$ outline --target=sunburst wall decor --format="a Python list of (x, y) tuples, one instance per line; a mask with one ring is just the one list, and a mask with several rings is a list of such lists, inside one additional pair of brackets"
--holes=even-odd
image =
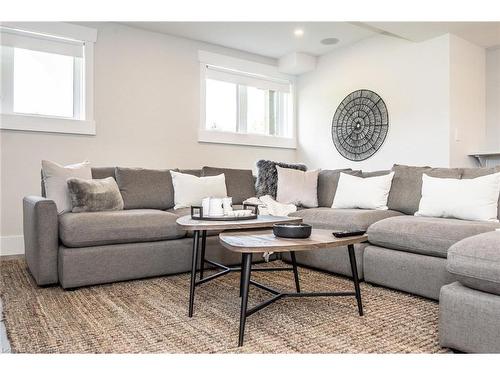
[(389, 118), (387, 108), (384, 102), (380, 96), (371, 90), (362, 89), (352, 92), (344, 98), (338, 107), (334, 115), (332, 122), (332, 139), (335, 146), (341, 155), (347, 159), (354, 161), (359, 161), (366, 160), (378, 151), (382, 145), (387, 135), (389, 126)]

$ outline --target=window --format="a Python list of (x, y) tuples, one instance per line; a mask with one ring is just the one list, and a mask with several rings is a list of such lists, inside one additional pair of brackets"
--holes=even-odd
[(78, 116), (80, 104), (73, 92), (75, 79), (80, 85), (81, 75), (75, 74), (75, 70), (80, 70), (77, 66), (81, 65), (81, 59), (68, 56), (17, 48), (13, 48), (13, 113), (31, 114), (74, 118)]
[(275, 147), (295, 148), (295, 136), (293, 116), (293, 98), (292, 93), (293, 81), (288, 77), (274, 71), (275, 67), (265, 65), (265, 69), (259, 64), (243, 61), (209, 53), (200, 53), (201, 57), (208, 57), (209, 63), (201, 61), (201, 84), (202, 88), (201, 103), (202, 110), (199, 140), (205, 142), (226, 143)]
[(4, 129), (89, 134), (95, 134), (95, 125), (93, 119), (92, 87), (93, 57), (93, 41), (78, 38), (81, 31), (93, 30), (70, 24), (48, 23), (46, 25), (28, 24), (26, 28), (21, 25), (0, 26), (0, 57), (2, 82), (0, 107), (1, 117), (0, 128)]
[(237, 125), (237, 104), (238, 86), (233, 83), (210, 79), (206, 79), (206, 128), (210, 130), (216, 130), (236, 132), (238, 128)]

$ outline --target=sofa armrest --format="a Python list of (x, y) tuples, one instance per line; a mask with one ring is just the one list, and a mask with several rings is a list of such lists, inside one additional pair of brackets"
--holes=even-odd
[(28, 266), (37, 284), (42, 285), (52, 284), (58, 282), (58, 269), (57, 265), (59, 241), (58, 236), (58, 217), (56, 205), (54, 201), (42, 197), (34, 196), (28, 196), (23, 199), (23, 224), (25, 251), (25, 255)]

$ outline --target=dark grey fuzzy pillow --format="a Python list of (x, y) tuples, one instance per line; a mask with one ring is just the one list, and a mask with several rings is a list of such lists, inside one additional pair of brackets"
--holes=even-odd
[(308, 170), (306, 166), (302, 164), (291, 164), (266, 160), (259, 160), (256, 165), (258, 170), (256, 185), (256, 194), (258, 198), (265, 195), (271, 195), (275, 200), (277, 192), (278, 176), (276, 166), (279, 166), (283, 168), (289, 168), (304, 171)]
[(83, 212), (108, 211), (117, 210), (123, 210), (124, 204), (117, 184), (114, 178), (109, 177), (104, 179), (96, 179), (88, 180), (77, 178), (71, 178), (67, 179), (67, 183), (72, 205), (72, 212), (76, 213)]

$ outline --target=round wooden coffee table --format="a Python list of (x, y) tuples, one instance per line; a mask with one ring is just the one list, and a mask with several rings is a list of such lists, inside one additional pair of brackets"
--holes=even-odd
[[(242, 253), (242, 294), (240, 314), (239, 341), (239, 346), (243, 345), (246, 318), (256, 312), (276, 301), (285, 297), (321, 297), (344, 296), (356, 296), (359, 316), (363, 316), (363, 310), (354, 249), (354, 244), (367, 241), (367, 235), (338, 238), (334, 237), (330, 230), (313, 229), (310, 237), (306, 239), (292, 239), (275, 237), (272, 231), (267, 230), (244, 232), (233, 232), (221, 233), (219, 237), (222, 245), (230, 251)], [(328, 248), (338, 252), (340, 246), (347, 246), (354, 283), (355, 292), (313, 292), (305, 293), (300, 291), (298, 273), (294, 255), (292, 257), (297, 292), (283, 292), (251, 280), (251, 266), (253, 253), (271, 252), (289, 252), (293, 255), (295, 251), (307, 251)], [(273, 294), (271, 298), (250, 309), (247, 308), (249, 288), (250, 284)]]
[[(277, 223), (298, 223), (302, 222), (302, 218), (292, 217), (286, 217), (263, 215), (259, 215), (256, 219), (246, 220), (218, 221), (198, 220), (192, 219), (190, 215), (186, 215), (177, 219), (177, 224), (184, 230), (189, 230), (193, 231), (193, 241), (192, 260), (190, 290), (188, 316), (192, 318), (194, 306), (195, 289), (197, 285), (204, 283), (226, 274), (232, 271), (240, 271), (242, 267), (229, 267), (213, 261), (205, 259), (205, 254), (207, 231), (212, 230), (240, 230), (266, 228), (270, 228)], [(222, 269), (222, 271), (204, 278), (204, 264), (207, 263), (218, 268)], [(201, 235), (201, 249), (200, 276), (199, 280), (196, 280), (199, 245)], [(262, 271), (288, 270), (282, 267), (273, 269), (263, 268)], [(240, 295), (242, 292), (242, 279), (240, 285)], [(254, 271), (260, 271), (259, 268)], [(294, 264), (296, 259), (293, 259)]]

